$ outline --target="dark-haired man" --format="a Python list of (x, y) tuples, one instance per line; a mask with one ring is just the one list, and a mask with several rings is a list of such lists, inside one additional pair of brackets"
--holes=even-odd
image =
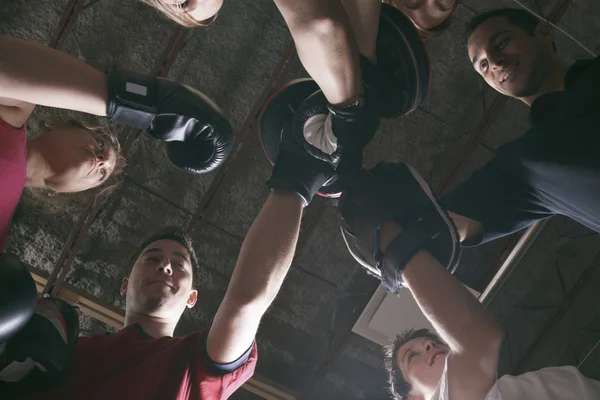
[(560, 213), (568, 216), (600, 232), (600, 159), (596, 156), (600, 143), (600, 59), (581, 61), (567, 68), (555, 52), (550, 28), (523, 10), (503, 9), (482, 14), (474, 18), (467, 33), (469, 56), (474, 67), (492, 87), (531, 106), (532, 128), (521, 138), (498, 149), (495, 158), (439, 203), (423, 179), (409, 166), (402, 164), (384, 164), (366, 172), (345, 190), (340, 202), (343, 235), (350, 252), (365, 268), (381, 275), (383, 285), (393, 293), (407, 286), (440, 337), (424, 330), (409, 332), (398, 339), (388, 353), (387, 363), (390, 374), (390, 389), (395, 399), (469, 400), (544, 399), (556, 400), (600, 398), (600, 382), (586, 379), (573, 367), (547, 368), (515, 377), (505, 376), (496, 382), (497, 367), (502, 331), (485, 309), (451, 274), (455, 268), (460, 250), (460, 243), (477, 244), (520, 230), (538, 220)]
[(476, 245), (521, 230), (537, 221), (558, 214), (565, 215), (600, 233), (600, 158), (597, 153), (600, 142), (600, 58), (579, 61), (568, 67), (555, 51), (551, 27), (526, 11), (517, 9), (500, 9), (484, 13), (473, 18), (467, 30), (468, 57), (473, 67), (493, 89), (503, 94), (517, 99), (530, 106), (531, 127), (522, 137), (499, 148), (492, 160), (467, 181), (441, 200), (442, 207), (451, 212), (465, 245)]
[[(502, 338), (502, 330), (483, 306), (452, 274), (460, 252), (458, 234), (446, 213), (440, 207), (426, 183), (412, 168), (404, 164), (382, 164), (372, 170), (363, 172), (343, 193), (339, 205), (344, 239), (353, 257), (364, 266), (380, 273), (383, 285), (391, 292), (397, 293), (403, 286), (409, 289), (423, 313), (439, 335), (424, 330), (410, 331), (399, 336), (388, 350), (385, 364), (389, 373), (390, 392), (395, 400), (572, 400), (594, 400), (600, 398), (600, 382), (585, 378), (572, 366), (546, 368), (514, 377), (506, 375), (497, 380), (497, 366)], [(397, 318), (403, 318), (400, 310)]]
[[(66, 378), (53, 388), (34, 395), (34, 399), (99, 399), (103, 398), (122, 399), (130, 398), (147, 399), (155, 398), (192, 399), (202, 398), (223, 399), (228, 397), (252, 376), (257, 359), (256, 346), (253, 340), (262, 312), (258, 305), (250, 317), (245, 309), (231, 310), (239, 305), (238, 296), (247, 290), (240, 283), (231, 285), (211, 325), (206, 329), (194, 332), (184, 337), (174, 337), (174, 330), (185, 309), (193, 307), (198, 299), (198, 292), (195, 288), (199, 265), (191, 240), (180, 230), (169, 228), (153, 235), (142, 242), (133, 255), (129, 274), (123, 281), (119, 292), (125, 299), (125, 326), (114, 334), (79, 337)], [(243, 329), (237, 326), (238, 319), (248, 323)], [(249, 286), (257, 287), (255, 282), (248, 282)], [(237, 274), (244, 273), (237, 268)]]

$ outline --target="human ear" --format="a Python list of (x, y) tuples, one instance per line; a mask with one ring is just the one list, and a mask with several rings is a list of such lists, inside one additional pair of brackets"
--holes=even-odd
[(129, 282), (127, 277), (123, 278), (120, 289), (120, 295), (123, 297), (127, 296), (126, 295), (128, 283)]
[(189, 308), (193, 308), (197, 301), (197, 294), (198, 294), (197, 290), (193, 289), (192, 289), (188, 298), (186, 305)]
[(553, 31), (554, 31), (553, 27), (548, 24), (544, 22), (539, 22), (534, 31), (534, 35), (539, 38), (543, 40), (545, 42), (551, 43), (553, 40)]

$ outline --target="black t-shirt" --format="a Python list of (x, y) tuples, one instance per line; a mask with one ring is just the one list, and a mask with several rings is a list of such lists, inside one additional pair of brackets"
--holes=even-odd
[(531, 127), (522, 137), (499, 148), (494, 158), (453, 191), (441, 199), (441, 203), (447, 210), (481, 222), (485, 231), (481, 236), (469, 239), (464, 245), (477, 245), (520, 230), (539, 220), (558, 214), (565, 215), (600, 233), (600, 56), (593, 60), (578, 61), (569, 69), (565, 78), (565, 90), (544, 95), (534, 101), (530, 110)]

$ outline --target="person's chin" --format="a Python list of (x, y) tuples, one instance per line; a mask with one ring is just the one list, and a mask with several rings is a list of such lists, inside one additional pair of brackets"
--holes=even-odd
[(517, 98), (524, 97), (523, 93), (527, 93), (527, 84), (519, 77), (514, 77), (514, 79), (509, 82), (504, 82), (502, 85), (501, 83), (499, 92), (504, 94), (508, 96)]
[(145, 289), (145, 294), (147, 298), (152, 300), (157, 301), (168, 298), (171, 293), (171, 289), (169, 286), (162, 284), (154, 283), (150, 285)]
[(533, 96), (539, 92), (544, 80), (542, 75), (523, 68), (523, 70), (519, 71), (518, 75), (514, 76), (508, 84), (507, 87), (513, 97), (522, 98)]
[(156, 283), (156, 284), (151, 285), (150, 290), (151, 296), (157, 298), (167, 298), (171, 296), (173, 291), (171, 287), (165, 284)]
[(78, 192), (82, 191), (86, 189), (73, 178), (67, 179), (62, 179), (58, 182), (53, 182), (47, 183), (47, 188), (52, 190), (54, 192), (61, 194), (69, 194)]
[(510, 86), (509, 90), (509, 94), (513, 97), (518, 98), (523, 98), (531, 96), (535, 93), (531, 90), (529, 85), (525, 83), (518, 83), (520, 84), (515, 84)]
[(152, 313), (162, 309), (165, 304), (168, 303), (169, 295), (166, 293), (162, 293), (155, 291), (150, 292), (146, 292), (143, 300), (144, 308), (150, 313)]
[(195, 21), (199, 23), (201, 23), (209, 20), (215, 16), (218, 10), (214, 12), (206, 12), (206, 10), (198, 9), (196, 13), (196, 10), (188, 13), (189, 17), (190, 17)]
[(205, 1), (199, 1), (196, 6), (193, 10), (188, 11), (188, 15), (197, 22), (204, 22), (209, 20), (213, 18), (219, 11), (222, 8), (223, 2), (222, 0), (209, 0)]

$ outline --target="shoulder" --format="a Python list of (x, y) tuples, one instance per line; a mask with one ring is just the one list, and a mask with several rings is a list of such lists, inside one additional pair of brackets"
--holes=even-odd
[(488, 395), (494, 387), (497, 379), (496, 377), (495, 368), (490, 368), (483, 363), (476, 368), (473, 364), (473, 360), (465, 357), (455, 356), (451, 353), (447, 358), (443, 377), (440, 386), (446, 385), (446, 389), (447, 397), (440, 397), (440, 400), (458, 399), (467, 400), (480, 400), (489, 399)]
[(25, 121), (23, 121), (20, 125), (13, 123), (9, 120), (8, 119), (3, 117), (1, 110), (0, 112), (0, 133), (13, 132), (18, 133), (23, 132), (21, 133), (26, 133), (26, 128)]
[(218, 375), (228, 375), (228, 374), (251, 371), (250, 376), (252, 375), (257, 361), (258, 355), (256, 341), (254, 341), (250, 347), (236, 360), (230, 363), (224, 364), (218, 363), (211, 359), (207, 351), (206, 341), (207, 335), (204, 333), (202, 341), (202, 360), (204, 364), (209, 372)]
[[(222, 369), (221, 383), (225, 389), (225, 391), (229, 396), (247, 382), (254, 374), (257, 361), (257, 347), (255, 341), (249, 350), (249, 351), (233, 363), (229, 364), (231, 372)], [(220, 365), (221, 370), (225, 365)]]
[(23, 129), (26, 122), (34, 109), (35, 105), (27, 103), (22, 103), (17, 106), (13, 105), (3, 105), (0, 97), (0, 120), (6, 124), (16, 129)]
[(198, 369), (200, 374), (200, 378), (206, 390), (212, 391), (218, 388), (219, 392), (224, 394), (224, 398), (228, 397), (248, 381), (253, 376), (258, 358), (257, 346), (255, 341), (241, 357), (231, 363), (225, 364), (221, 364), (216, 362), (210, 358), (206, 350), (206, 338), (208, 329), (203, 332), (197, 332), (185, 338), (189, 338), (193, 336), (202, 338), (201, 342), (202, 348), (200, 357), (198, 361), (200, 365)]

